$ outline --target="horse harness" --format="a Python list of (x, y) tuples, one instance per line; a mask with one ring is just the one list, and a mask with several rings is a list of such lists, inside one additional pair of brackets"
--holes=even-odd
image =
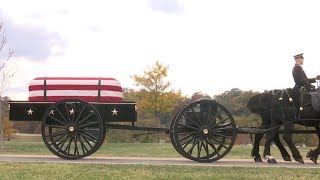
[[(276, 93), (272, 92), (273, 96), (274, 95), (280, 94), (279, 101), (283, 101), (284, 99), (284, 94), (287, 96), (290, 103), (290, 107), (289, 108), (293, 110), (294, 120), (292, 121), (300, 120), (300, 118), (305, 106), (311, 105), (314, 110), (318, 112), (320, 112), (320, 93), (318, 92), (308, 92), (303, 86), (300, 90), (299, 88), (300, 95), (299, 100), (299, 108), (297, 108), (293, 102), (293, 98), (290, 95), (287, 89), (280, 90), (280, 91)], [(285, 117), (284, 108), (285, 107), (281, 106), (282, 116), (283, 120)], [(295, 109), (299, 109), (298, 113), (297, 115)], [(308, 96), (310, 97), (311, 100), (308, 100)]]

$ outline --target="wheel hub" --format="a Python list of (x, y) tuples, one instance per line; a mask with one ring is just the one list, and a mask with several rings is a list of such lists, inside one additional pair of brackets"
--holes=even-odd
[(72, 132), (76, 129), (72, 126), (70, 126), (69, 129), (70, 132)]
[(203, 129), (202, 133), (203, 131), (203, 134), (207, 135), (209, 132), (210, 131), (206, 128), (204, 129)]

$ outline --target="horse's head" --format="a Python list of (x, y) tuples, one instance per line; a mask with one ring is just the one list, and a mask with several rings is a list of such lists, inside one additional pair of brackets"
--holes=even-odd
[(277, 89), (273, 90), (264, 92), (256, 95), (250, 98), (247, 104), (247, 106), (252, 113), (261, 114), (267, 111), (271, 108), (275, 98), (276, 97), (280, 94), (281, 90)]
[(262, 94), (258, 94), (250, 98), (247, 104), (248, 109), (253, 113), (260, 114), (269, 109), (270, 105), (270, 95), (267, 93), (260, 93)]

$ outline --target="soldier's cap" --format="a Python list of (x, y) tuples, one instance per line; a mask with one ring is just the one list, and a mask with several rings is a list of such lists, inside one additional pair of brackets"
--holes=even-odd
[(303, 55), (303, 53), (299, 54), (298, 54), (294, 56), (293, 55), (294, 59), (303, 58), (304, 58)]

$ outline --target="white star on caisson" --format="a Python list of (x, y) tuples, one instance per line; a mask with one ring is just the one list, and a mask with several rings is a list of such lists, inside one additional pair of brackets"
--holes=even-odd
[(49, 114), (50, 115), (54, 115), (54, 111), (56, 110), (51, 110)]
[(70, 115), (74, 114), (74, 109), (72, 108), (73, 109), (69, 110)]
[(120, 111), (118, 111), (114, 108), (112, 112), (111, 110), (112, 114), (113, 115), (118, 115), (118, 112)]
[(34, 111), (30, 108), (31, 109), (27, 110), (28, 115), (32, 115), (32, 114)]

